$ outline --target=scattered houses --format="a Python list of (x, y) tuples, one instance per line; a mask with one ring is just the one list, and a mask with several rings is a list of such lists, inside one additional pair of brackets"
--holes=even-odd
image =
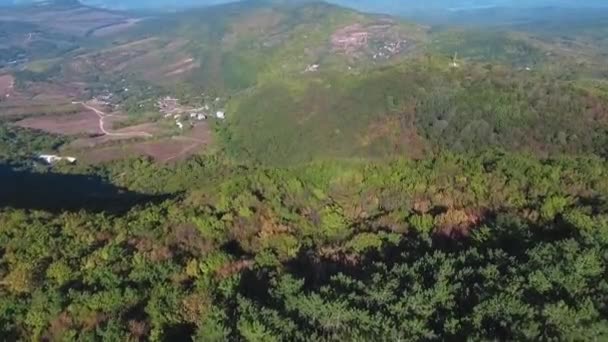
[[(168, 96), (157, 100), (156, 105), (159, 111), (164, 114), (164, 118), (174, 120), (176, 125), (180, 129), (184, 129), (184, 120), (189, 121), (190, 126), (194, 125), (196, 121), (203, 121), (214, 114), (209, 114), (213, 107), (218, 107), (217, 103), (221, 101), (220, 97), (213, 99), (213, 105), (206, 104), (199, 108), (193, 108), (193, 107), (180, 104), (178, 99)], [(225, 112), (219, 109), (215, 114), (216, 119), (225, 119)]]
[(358, 23), (340, 28), (333, 33), (331, 39), (332, 48), (336, 52), (345, 54), (354, 57), (370, 57), (374, 60), (388, 60), (397, 55), (402, 54), (408, 50), (414, 45), (405, 39), (409, 37), (403, 32), (397, 22), (390, 19), (379, 19), (377, 22), (366, 24)]
[(361, 24), (354, 24), (343, 28), (336, 31), (332, 36), (331, 40), (334, 50), (343, 52), (349, 54), (365, 46), (367, 46), (369, 38), (369, 34)]
[(193, 112), (191, 113), (190, 114), (190, 118), (194, 120), (202, 121), (207, 119), (207, 118), (206, 114), (199, 112)]
[(167, 96), (167, 97), (158, 100), (157, 102), (157, 106), (160, 112), (165, 114), (169, 116), (173, 115), (176, 110), (178, 109), (179, 105), (178, 99)]
[(319, 70), (320, 65), (318, 64), (311, 64), (313, 65), (308, 65), (305, 70), (305, 72), (315, 72)]
[(58, 162), (65, 161), (66, 161), (71, 164), (76, 163), (77, 159), (73, 157), (63, 157), (55, 155), (54, 155), (40, 154), (42, 155), (38, 155), (38, 159), (42, 160), (48, 164), (54, 164)]

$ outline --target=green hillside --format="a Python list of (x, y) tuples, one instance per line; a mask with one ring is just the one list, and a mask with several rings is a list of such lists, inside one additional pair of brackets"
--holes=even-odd
[(459, 68), (450, 68), (448, 59), (410, 61), (400, 66), (392, 66), (361, 74), (328, 73), (289, 81), (270, 82), (234, 100), (229, 108), (232, 113), (226, 135), (235, 149), (260, 161), (286, 163), (311, 160), (317, 157), (387, 157), (396, 155), (414, 157), (433, 150), (476, 151), (491, 147), (532, 152), (541, 155), (560, 153), (605, 153), (608, 104), (605, 91), (593, 86), (583, 88), (573, 81), (563, 81), (537, 72), (469, 63)]
[[(430, 152), (446, 148), (457, 151), (471, 151), (489, 147), (531, 152), (540, 155), (567, 153), (604, 153), (606, 122), (606, 103), (602, 90), (580, 85), (601, 71), (595, 50), (582, 50), (574, 54), (560, 44), (555, 45), (527, 34), (496, 31), (444, 30), (433, 32), (424, 27), (404, 23), (388, 18), (368, 15), (321, 3), (291, 5), (263, 2), (245, 2), (145, 22), (134, 34), (158, 34), (164, 42), (172, 37), (189, 38), (179, 52), (202, 62), (177, 81), (181, 91), (211, 90), (228, 96), (229, 123), (220, 130), (226, 148), (239, 158), (247, 158), (266, 163), (289, 163), (332, 158), (384, 158), (398, 156), (419, 157)], [(336, 37), (351, 37), (363, 32), (369, 40), (352, 48), (341, 49), (335, 45)], [(383, 44), (406, 41), (404, 49), (389, 58), (379, 58)], [(456, 52), (458, 67), (451, 67), (449, 58)]]
[[(125, 14), (80, 6), (34, 6), (0, 14), (0, 61), (11, 63), (0, 69), (0, 341), (23, 341), (605, 341), (608, 337), (608, 66), (602, 52), (604, 21), (579, 22), (572, 30), (547, 24), (525, 32), (420, 26), (388, 17), (365, 14), (316, 1), (244, 1), (186, 12)], [(193, 108), (211, 104), (210, 114), (226, 109), (226, 120), (209, 118), (194, 129), (178, 132), (177, 119), (154, 108), (157, 98), (170, 95)], [(46, 132), (17, 127), (7, 111), (25, 112), (32, 107)], [(172, 127), (158, 136), (119, 139), (120, 129), (131, 129), (130, 122), (140, 127)], [(91, 136), (63, 136), (47, 133), (74, 118)], [(77, 162), (48, 164), (39, 159), (41, 153), (65, 154), (80, 151)], [(85, 111), (78, 102), (97, 95), (111, 102), (103, 112)], [(112, 151), (119, 151), (122, 159), (86, 165), (81, 157)], [(166, 155), (163, 161), (133, 157), (137, 146)], [(117, 121), (113, 134), (94, 134), (105, 118)], [(101, 142), (79, 151), (74, 144), (78, 142)]]
[[(426, 35), (423, 28), (385, 17), (366, 15), (324, 3), (282, 4), (264, 1), (247, 1), (240, 3), (230, 4), (158, 17), (147, 18), (127, 32), (103, 38), (112, 42), (113, 47), (93, 51), (78, 57), (66, 69), (82, 73), (93, 72), (121, 73), (167, 86), (177, 85), (196, 91), (202, 90), (226, 92), (233, 92), (254, 86), (261, 81), (300, 74), (310, 65), (318, 64), (323, 69), (345, 69), (349, 66), (366, 67), (376, 64), (384, 64), (389, 60), (388, 55), (382, 60), (373, 58), (386, 44), (403, 42), (403, 47), (391, 53), (391, 59), (398, 59), (410, 55)], [(335, 43), (336, 37), (346, 28), (345, 36), (363, 33), (368, 36), (366, 44), (356, 45), (346, 51)], [(117, 64), (121, 65), (120, 70), (116, 69)]]
[[(303, 341), (462, 339), (547, 340), (604, 340), (608, 331), (608, 261), (605, 254), (608, 245), (608, 178), (606, 161), (592, 158), (564, 158), (541, 161), (516, 155), (457, 156), (446, 154), (434, 159), (380, 163), (328, 162), (287, 169), (267, 168), (240, 168), (226, 178), (209, 182), (207, 176), (231, 168), (209, 160), (194, 160), (176, 167), (161, 167), (140, 161), (114, 168), (118, 179), (141, 191), (164, 191), (180, 182), (188, 194), (120, 213), (77, 210), (58, 213), (9, 208), (0, 210), (0, 295), (0, 336), (9, 340), (106, 340)], [(36, 196), (29, 199), (34, 203), (60, 180), (70, 182), (70, 175), (37, 174)], [(95, 195), (83, 191), (80, 205), (93, 204)], [(100, 208), (116, 206), (121, 197), (115, 194)], [(0, 196), (1, 203), (15, 204), (17, 199)], [(55, 193), (54, 204), (66, 204), (56, 200), (66, 192)]]
[[(220, 97), (228, 112), (227, 124), (218, 126), (219, 143), (234, 156), (260, 162), (285, 164), (332, 158), (364, 158), (419, 157), (438, 150), (471, 151), (489, 147), (545, 155), (568, 153), (604, 153), (606, 122), (606, 89), (598, 81), (607, 70), (598, 49), (585, 46), (589, 30), (579, 24), (570, 32), (571, 47), (561, 39), (518, 32), (506, 32), (495, 28), (482, 30), (423, 27), (385, 16), (371, 15), (319, 2), (247, 1), (171, 14), (141, 17), (132, 26), (97, 37), (92, 35), (81, 41), (80, 49), (62, 58), (29, 62), (27, 70), (16, 74), (18, 81), (86, 82), (89, 94), (113, 92), (126, 110), (135, 114), (153, 110), (154, 97), (175, 95), (185, 102), (200, 104), (203, 98)], [(111, 22), (118, 13), (100, 12)]]

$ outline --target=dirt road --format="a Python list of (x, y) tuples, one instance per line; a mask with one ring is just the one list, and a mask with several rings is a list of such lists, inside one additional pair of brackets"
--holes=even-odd
[(165, 163), (176, 159), (185, 155), (194, 149), (199, 147), (207, 143), (205, 140), (198, 139), (196, 138), (184, 137), (180, 137), (177, 139), (187, 141), (191, 141), (194, 143), (193, 144), (187, 147), (180, 152), (173, 156), (165, 159), (162, 161), (165, 162)]
[(81, 105), (87, 109), (94, 112), (99, 118), (99, 127), (102, 132), (106, 135), (111, 136), (134, 137), (152, 137), (153, 135), (147, 132), (140, 131), (140, 132), (119, 133), (111, 132), (107, 131), (104, 126), (104, 118), (111, 116), (113, 116), (102, 111), (83, 102), (76, 102), (76, 101), (72, 103)]

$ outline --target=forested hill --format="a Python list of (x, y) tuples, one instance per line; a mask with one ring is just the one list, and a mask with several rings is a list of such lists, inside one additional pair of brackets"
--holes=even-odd
[(241, 169), (225, 179), (203, 185), (195, 176), (214, 164), (209, 161), (192, 161), (175, 169), (137, 162), (122, 182), (139, 191), (163, 191), (162, 185), (190, 190), (187, 195), (155, 205), (141, 206), (119, 216), (82, 211), (59, 214), (4, 208), (0, 214), (0, 240), (2, 247), (0, 266), (0, 335), (7, 340), (105, 340), (304, 341), (464, 339), (483, 340), (602, 340), (608, 337), (608, 205), (608, 166), (604, 160), (583, 158), (540, 161), (517, 155), (454, 156), (448, 154), (422, 162), (398, 161), (388, 164), (333, 162), (288, 169)]
[[(552, 35), (552, 25), (532, 33), (488, 29), (432, 28), (385, 16), (371, 15), (323, 3), (290, 4), (283, 1), (251, 1), (144, 18), (114, 11), (33, 6), (0, 13), (11, 20), (0, 24), (0, 51), (7, 62), (3, 67), (0, 133), (0, 341), (436, 341), (608, 341), (608, 83), (603, 36), (590, 27), (606, 28), (600, 20)], [(202, 142), (159, 110), (153, 103), (173, 95), (194, 108), (210, 103), (225, 111), (225, 121), (214, 117), (200, 123), (210, 138)], [(57, 136), (73, 117), (95, 128), (121, 116), (140, 127), (156, 127), (162, 135), (124, 139), (96, 133)], [(118, 158), (108, 161), (41, 163), (39, 153), (69, 156), (78, 141), (82, 158), (95, 153)], [(137, 149), (162, 149), (174, 142), (188, 143), (177, 156), (155, 161), (129, 154)], [(77, 101), (91, 97), (105, 98), (116, 113), (83, 112)], [(47, 133), (27, 127), (24, 122), (43, 121)], [(186, 155), (201, 143), (204, 148), (186, 160)], [(46, 43), (30, 45), (29, 37)]]
[[(387, 16), (367, 14), (321, 2), (247, 1), (163, 15), (133, 18), (113, 12), (77, 11), (84, 16), (93, 15), (104, 17), (103, 25), (73, 32), (79, 26), (63, 21), (47, 23), (38, 19), (35, 25), (50, 25), (68, 32), (46, 38), (54, 41), (52, 53), (44, 54), (33, 45), (19, 46), (24, 56), (39, 59), (15, 75), (25, 90), (30, 82), (51, 81), (55, 83), (87, 84), (87, 95), (120, 94), (120, 104), (137, 120), (155, 110), (153, 98), (174, 96), (186, 103), (201, 104), (201, 94), (223, 99), (221, 103), (228, 113), (226, 123), (215, 131), (222, 148), (237, 159), (279, 165), (335, 158), (367, 158), (380, 159), (407, 156), (416, 159), (444, 149), (461, 152), (479, 151), (489, 147), (519, 152), (529, 152), (543, 157), (564, 154), (605, 154), (607, 97), (604, 76), (608, 71), (605, 60), (606, 44), (601, 33), (605, 22), (596, 20), (551, 34), (555, 28), (545, 25), (532, 33), (491, 29), (432, 28)], [(14, 62), (13, 49), (7, 49), (7, 63)], [(45, 18), (36, 8), (37, 16), (27, 18)], [(18, 44), (8, 37), (7, 44)], [(77, 34), (73, 40), (68, 34)]]

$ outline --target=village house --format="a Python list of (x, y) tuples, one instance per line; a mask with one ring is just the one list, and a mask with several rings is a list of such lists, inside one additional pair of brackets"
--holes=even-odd
[(318, 70), (320, 66), (319, 64), (311, 64), (313, 65), (308, 65), (305, 70), (305, 72), (314, 72), (318, 71)]
[(48, 164), (52, 164), (63, 161), (67, 161), (67, 162), (72, 164), (76, 162), (77, 160), (76, 158), (72, 157), (63, 157), (55, 155), (52, 155), (42, 154), (38, 156), (38, 159), (45, 161)]

